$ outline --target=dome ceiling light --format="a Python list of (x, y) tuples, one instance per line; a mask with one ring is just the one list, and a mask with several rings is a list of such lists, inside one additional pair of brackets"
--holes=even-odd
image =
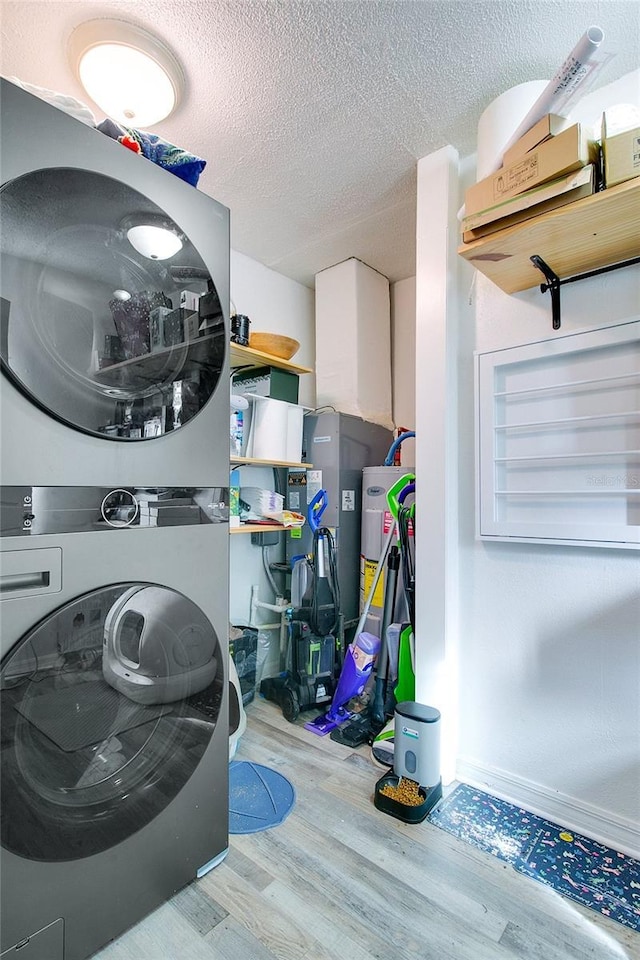
[(167, 218), (150, 214), (140, 213), (126, 216), (120, 223), (120, 238), (125, 237), (134, 249), (143, 257), (154, 260), (166, 260), (173, 256), (183, 247), (185, 238), (175, 224)]
[(164, 260), (170, 258), (182, 248), (182, 241), (172, 230), (151, 224), (141, 224), (128, 228), (127, 233), (127, 238), (136, 251), (148, 259)]
[(123, 21), (103, 19), (85, 22), (74, 29), (69, 41), (69, 53), (71, 64), (76, 76), (93, 102), (110, 118), (126, 126), (141, 129), (151, 126), (168, 117), (178, 106), (184, 87), (184, 76), (180, 65), (168, 48), (145, 30)]

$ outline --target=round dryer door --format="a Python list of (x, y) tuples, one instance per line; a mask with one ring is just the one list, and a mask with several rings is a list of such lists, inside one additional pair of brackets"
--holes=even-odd
[(54, 612), (20, 640), (2, 662), (0, 671), (1, 737), (0, 757), (2, 805), (1, 838), (3, 847), (24, 858), (42, 861), (64, 861), (92, 856), (119, 843), (152, 821), (177, 795), (200, 763), (213, 735), (219, 717), (223, 686), (223, 670), (218, 638), (209, 620), (192, 601), (174, 590), (148, 583), (127, 583), (92, 591)]
[(223, 313), (214, 279), (184, 229), (149, 199), (120, 181), (82, 169), (51, 168), (26, 174), (5, 184), (0, 193), (2, 213), (0, 357), (3, 369), (17, 387), (45, 412), (79, 431), (118, 441), (147, 440), (181, 427), (199, 412), (216, 388), (222, 371), (226, 342)]

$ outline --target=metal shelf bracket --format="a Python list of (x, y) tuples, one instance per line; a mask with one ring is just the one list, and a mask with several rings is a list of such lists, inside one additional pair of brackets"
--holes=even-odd
[(546, 263), (539, 255), (532, 255), (530, 259), (534, 266), (544, 274), (547, 282), (540, 285), (541, 292), (545, 293), (548, 289), (551, 293), (552, 311), (552, 328), (557, 331), (561, 326), (560, 279), (557, 275)]
[(532, 255), (530, 259), (534, 266), (542, 272), (547, 282), (540, 285), (541, 292), (550, 291), (552, 304), (552, 328), (557, 331), (561, 326), (561, 314), (560, 291), (561, 285), (584, 279), (622, 268), (633, 264), (640, 263), (640, 256), (561, 280), (557, 275), (539, 255)]

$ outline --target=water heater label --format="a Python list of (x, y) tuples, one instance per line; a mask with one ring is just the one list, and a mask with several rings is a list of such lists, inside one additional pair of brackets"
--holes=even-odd
[(342, 490), (342, 510), (346, 511), (355, 512), (355, 490)]
[(310, 504), (313, 499), (322, 487), (322, 470), (307, 470), (307, 505)]
[[(377, 571), (378, 562), (367, 559), (361, 555), (360, 572), (360, 602), (361, 609), (363, 609), (365, 601), (369, 596)], [(382, 609), (384, 601), (384, 574), (378, 579), (372, 600), (372, 606)]]

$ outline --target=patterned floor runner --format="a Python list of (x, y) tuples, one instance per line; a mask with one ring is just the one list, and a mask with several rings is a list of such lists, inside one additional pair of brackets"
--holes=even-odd
[(513, 865), (516, 870), (551, 887), (564, 896), (582, 904), (628, 927), (640, 931), (640, 861), (623, 854), (465, 784), (460, 784), (429, 814), (428, 820), (436, 826)]

